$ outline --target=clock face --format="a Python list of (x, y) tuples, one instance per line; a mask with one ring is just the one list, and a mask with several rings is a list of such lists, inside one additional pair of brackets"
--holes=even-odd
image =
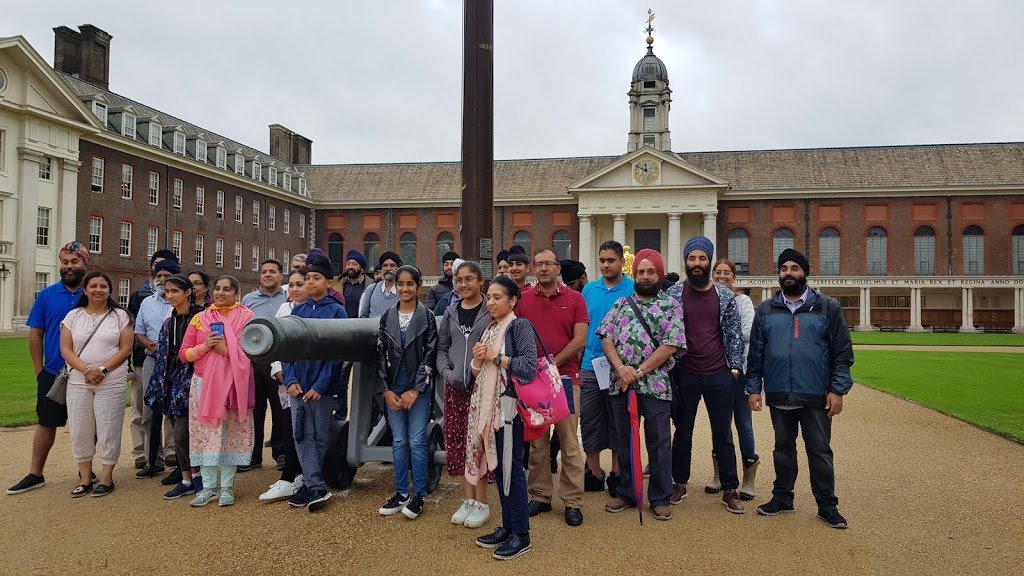
[(633, 169), (632, 171), (635, 181), (642, 185), (649, 185), (657, 181), (660, 176), (660, 165), (655, 161), (651, 159), (643, 159), (633, 164)]

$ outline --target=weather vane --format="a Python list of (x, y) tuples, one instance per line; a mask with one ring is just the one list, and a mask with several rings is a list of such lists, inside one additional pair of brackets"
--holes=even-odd
[(654, 18), (655, 20), (655, 15), (651, 9), (648, 9), (647, 14), (648, 12), (647, 23), (647, 27), (645, 30), (650, 37), (654, 30), (652, 25)]

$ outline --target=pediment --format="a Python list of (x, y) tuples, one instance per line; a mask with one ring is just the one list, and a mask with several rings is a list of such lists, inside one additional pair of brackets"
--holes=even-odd
[[(700, 169), (684, 161), (674, 154), (647, 147), (625, 154), (602, 169), (568, 186), (569, 192), (575, 196), (588, 190), (622, 190), (675, 189), (711, 188), (722, 189), (728, 187), (728, 182), (713, 174)], [(658, 167), (649, 173), (645, 182), (638, 181), (634, 174), (634, 166), (644, 164)]]
[(26, 111), (40, 114), (52, 120), (62, 121), (74, 124), (81, 128), (103, 129), (101, 123), (89, 109), (68, 87), (27, 41), (20, 36), (0, 39), (0, 63), (7, 75), (7, 85), (0, 99)]

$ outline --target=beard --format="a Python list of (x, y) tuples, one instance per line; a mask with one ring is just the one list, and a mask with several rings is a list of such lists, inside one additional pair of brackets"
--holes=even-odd
[[(706, 268), (699, 265), (694, 266), (693, 268), (686, 266), (685, 272), (689, 283), (696, 288), (703, 288), (709, 285), (711, 281), (710, 268), (711, 268), (710, 263)], [(702, 273), (698, 275), (693, 274), (696, 270), (700, 270)]]
[(68, 286), (75, 286), (80, 285), (86, 274), (85, 270), (73, 269), (69, 269), (67, 270), (61, 270), (60, 274), (62, 282), (63, 283)]
[(780, 277), (780, 283), (783, 293), (787, 296), (799, 296), (803, 294), (806, 289), (807, 280), (805, 276), (803, 277), (797, 278), (790, 275)]
[(350, 268), (346, 270), (346, 276), (351, 279), (355, 279), (356, 278), (361, 274), (361, 270), (358, 270), (354, 268)]
[(391, 272), (387, 272), (383, 274), (383, 279), (388, 282), (392, 282), (394, 281), (396, 277), (395, 273)]
[(661, 289), (661, 282), (637, 282), (633, 285), (637, 294), (643, 297), (651, 297), (656, 295)]

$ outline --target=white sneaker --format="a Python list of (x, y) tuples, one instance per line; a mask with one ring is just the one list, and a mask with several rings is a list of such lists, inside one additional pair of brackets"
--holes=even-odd
[(490, 514), (489, 505), (478, 502), (474, 502), (473, 509), (467, 517), (463, 525), (468, 528), (479, 528), (488, 522)]
[(463, 525), (470, 514), (473, 510), (476, 503), (475, 499), (465, 499), (459, 509), (455, 512), (451, 518), (451, 523), (458, 525)]
[(296, 490), (296, 491), (303, 486), (303, 478), (301, 474), (297, 474), (293, 482)]
[(290, 498), (296, 493), (297, 489), (294, 482), (288, 482), (283, 480), (279, 480), (271, 485), (268, 491), (259, 496), (259, 501), (265, 503), (270, 503)]

